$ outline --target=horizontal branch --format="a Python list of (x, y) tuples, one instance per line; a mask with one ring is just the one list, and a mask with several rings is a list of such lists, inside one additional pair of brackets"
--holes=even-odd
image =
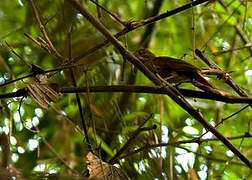
[[(121, 85), (114, 85), (112, 86), (103, 86), (81, 87), (59, 87), (55, 88), (56, 91), (60, 93), (105, 93), (112, 92), (110, 93), (118, 92), (139, 93), (163, 94), (167, 94), (165, 90), (161, 87), (157, 86), (137, 86), (129, 85), (131, 86)], [(222, 96), (219, 94), (208, 92), (184, 89), (178, 89), (184, 97), (196, 98), (212, 100), (219, 101), (227, 103), (231, 103), (235, 104), (236, 103), (248, 104), (252, 103), (252, 98), (244, 97), (232, 96), (228, 97), (226, 96)], [(7, 98), (12, 98), (16, 97), (27, 96), (27, 92), (26, 89), (21, 89), (17, 91), (9, 93), (0, 94), (0, 99)]]
[[(142, 93), (163, 94), (167, 94), (166, 90), (163, 88), (159, 86), (137, 86), (129, 85), (131, 86), (119, 85), (114, 85), (112, 86), (103, 86), (83, 87), (74, 88), (72, 87), (69, 88), (67, 87), (60, 88), (56, 91), (63, 93), (87, 92), (91, 92), (89, 93), (96, 92), (123, 92)], [(228, 96), (222, 96), (219, 94), (208, 92), (199, 91), (184, 89), (178, 89), (181, 93), (183, 96), (187, 97), (204, 99), (213, 100), (229, 103), (243, 103), (248, 104), (252, 102), (252, 98), (244, 97), (232, 96), (226, 97)]]
[[(147, 144), (144, 146), (128, 153), (128, 154), (121, 156), (116, 160), (118, 160), (126, 158), (140, 152), (155, 148), (167, 146), (176, 146), (176, 147), (183, 144), (193, 143), (197, 143), (199, 144), (204, 142), (215, 141), (219, 141), (219, 139), (218, 138), (200, 139), (195, 139), (197, 138), (190, 140), (185, 140), (173, 142), (166, 143), (152, 144)], [(245, 138), (251, 138), (252, 136), (250, 134), (246, 134), (244, 135), (232, 137), (227, 137), (227, 139), (232, 140), (240, 139)], [(242, 165), (244, 164), (239, 164)]]

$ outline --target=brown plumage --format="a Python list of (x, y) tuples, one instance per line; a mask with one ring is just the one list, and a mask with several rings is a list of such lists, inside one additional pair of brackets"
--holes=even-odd
[(191, 82), (196, 86), (202, 89), (202, 86), (197, 85), (198, 83), (202, 84), (207, 87), (211, 88), (216, 89), (213, 85), (208, 82), (202, 75), (199, 68), (198, 68), (193, 65), (182, 60), (168, 57), (157, 57), (147, 49), (141, 48), (135, 54), (153, 73), (157, 73), (158, 74), (168, 82), (173, 83), (180, 83)]

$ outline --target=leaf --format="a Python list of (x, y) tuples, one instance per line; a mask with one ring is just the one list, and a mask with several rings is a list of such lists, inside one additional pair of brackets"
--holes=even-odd
[(89, 152), (86, 157), (87, 157), (88, 168), (89, 172), (89, 179), (102, 180), (104, 179), (109, 180), (125, 180), (127, 179), (119, 169), (105, 162), (104, 162), (96, 156), (91, 152)]
[(59, 98), (59, 93), (54, 90), (50, 85), (51, 84), (47, 84), (47, 80), (42, 76), (40, 78), (40, 82), (42, 82), (46, 84), (37, 83), (39, 82), (31, 83), (26, 83), (26, 84), (28, 91), (28, 95), (30, 95), (35, 102), (41, 107), (45, 109), (48, 109), (50, 106), (50, 102), (57, 102)]

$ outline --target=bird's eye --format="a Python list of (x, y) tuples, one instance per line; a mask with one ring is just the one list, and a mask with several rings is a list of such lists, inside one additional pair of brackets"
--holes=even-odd
[(142, 55), (144, 54), (144, 50), (142, 48), (140, 51), (139, 49), (139, 54)]

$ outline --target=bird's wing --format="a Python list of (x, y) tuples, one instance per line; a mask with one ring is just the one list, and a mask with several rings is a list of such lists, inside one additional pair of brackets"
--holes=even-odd
[(172, 58), (168, 57), (156, 57), (152, 62), (154, 66), (163, 70), (168, 69), (166, 70), (171, 70), (179, 72), (179, 71), (184, 72), (198, 72), (199, 70), (198, 68), (191, 64), (186, 62), (179, 59)]
[(211, 84), (204, 78), (200, 72), (200, 69), (191, 64), (186, 62), (179, 59), (172, 58), (168, 57), (158, 57), (153, 60), (153, 66), (159, 70), (160, 72), (169, 71), (174, 71), (178, 73), (180, 72), (187, 76), (191, 77), (197, 81), (207, 86), (209, 86), (213, 88), (216, 88)]

